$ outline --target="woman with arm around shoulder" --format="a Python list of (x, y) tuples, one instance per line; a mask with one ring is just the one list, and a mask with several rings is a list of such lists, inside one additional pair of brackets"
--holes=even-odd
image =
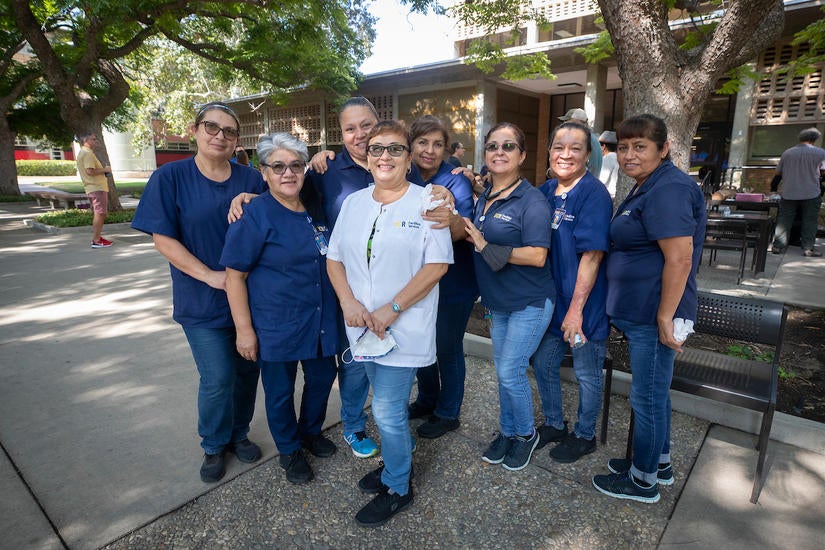
[(492, 316), (491, 333), (500, 397), (500, 432), (482, 455), (482, 460), (494, 464), (501, 464), (507, 470), (520, 470), (526, 467), (539, 440), (535, 427), (531, 390), (526, 374), (530, 357), (535, 351), (550, 321), (553, 311), (556, 291), (548, 260), (548, 250), (551, 244), (550, 225), (550, 209), (544, 195), (519, 175), (520, 166), (525, 160), (525, 139), (523, 131), (513, 124), (504, 122), (493, 127), (485, 138), (485, 162), (492, 179), (477, 203), (473, 219), (465, 219), (466, 230), (475, 246), (474, 263), (482, 301)]
[(637, 183), (617, 209), (610, 227), (611, 246), (607, 266), (608, 285), (607, 312), (612, 322), (628, 338), (632, 373), (631, 402), (635, 417), (632, 460), (613, 458), (607, 465), (612, 474), (595, 476), (592, 483), (599, 491), (613, 497), (651, 503), (659, 501), (658, 484), (673, 484), (670, 450), (670, 427), (671, 413), (670, 388), (675, 356), (688, 334), (680, 329), (684, 320), (691, 327), (696, 318), (697, 304), (696, 270), (701, 257), (706, 219), (704, 197), (698, 185), (670, 161), (666, 126), (663, 120), (653, 115), (645, 114), (625, 119), (618, 129), (618, 158), (621, 169)]
[(190, 130), (197, 144), (197, 152), (194, 157), (166, 164), (153, 173), (143, 193), (131, 226), (152, 236), (155, 247), (170, 262), (173, 296), (173, 319), (182, 325), (199, 373), (198, 403), (198, 430), (205, 455), (199, 475), (204, 482), (217, 482), (225, 474), (224, 451), (234, 452), (242, 462), (255, 462), (261, 457), (260, 449), (246, 438), (254, 409), (259, 370), (254, 362), (242, 358), (235, 349), (235, 330), (225, 290), (226, 272), (219, 262), (228, 226), (226, 215), (231, 199), (240, 193), (261, 193), (266, 186), (256, 170), (229, 161), (239, 138), (239, 121), (233, 110), (221, 103), (208, 103), (200, 109)]
[[(280, 464), (291, 483), (304, 483), (315, 477), (302, 452), (302, 446), (317, 457), (328, 457), (335, 453), (336, 446), (321, 434), (329, 395), (336, 373), (336, 364), (338, 303), (327, 275), (325, 258), (329, 233), (319, 198), (311, 186), (305, 186), (304, 175), (308, 156), (305, 144), (289, 134), (277, 133), (261, 137), (258, 143), (258, 158), (270, 192), (258, 197), (249, 204), (243, 217), (229, 228), (221, 260), (227, 271), (227, 294), (237, 330), (236, 345), (239, 353), (248, 360), (258, 361), (265, 395), (266, 413), (270, 431), (280, 453)], [(304, 380), (299, 419), (295, 416), (294, 398), (297, 365), (300, 360)]]
[[(356, 514), (356, 522), (365, 527), (378, 527), (412, 503), (413, 495), (410, 483), (412, 443), (408, 421), (408, 402), (416, 371), (435, 362), (435, 330), (438, 299), (438, 282), (453, 261), (450, 233), (447, 229), (435, 229), (421, 215), (421, 188), (410, 184), (405, 178), (411, 166), (409, 133), (401, 122), (382, 121), (371, 129), (368, 140), (369, 166), (375, 186), (354, 193), (345, 200), (332, 235), (326, 267), (342, 308), (348, 338), (355, 360), (363, 366), (373, 390), (372, 412), (381, 436), (384, 465), (364, 476), (358, 483), (361, 492), (378, 494)], [(392, 337), (398, 346), (388, 351), (365, 351), (360, 356), (356, 342), (369, 331), (379, 340)]]

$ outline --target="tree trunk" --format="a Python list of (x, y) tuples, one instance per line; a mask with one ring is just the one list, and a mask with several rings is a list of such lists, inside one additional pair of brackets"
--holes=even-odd
[(10, 128), (7, 120), (4, 116), (0, 116), (0, 195), (12, 196), (21, 194), (18, 184), (14, 153), (14, 143), (16, 135)]

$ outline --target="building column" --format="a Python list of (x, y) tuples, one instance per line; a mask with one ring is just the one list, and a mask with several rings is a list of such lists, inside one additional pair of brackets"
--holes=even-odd
[(587, 68), (585, 91), (584, 109), (591, 124), (591, 128), (598, 133), (603, 130), (604, 120), (604, 103), (603, 99), (606, 89), (607, 69), (604, 65), (598, 64), (589, 64)]
[(538, 185), (546, 174), (548, 158), (550, 125), (550, 115), (551, 103), (549, 94), (540, 94), (539, 99), (536, 161), (536, 184)]
[[(729, 155), (725, 179), (732, 187), (737, 188), (741, 187), (742, 170), (737, 169), (745, 165), (748, 157), (749, 141), (749, 131), (754, 89), (758, 83), (745, 76), (737, 93), (731, 134)], [(749, 69), (755, 71), (755, 63), (748, 63)]]
[(489, 130), (497, 123), (496, 117), (497, 109), (497, 89), (495, 85), (483, 79), (477, 87), (475, 98), (476, 117), (475, 124), (476, 133), (475, 136), (475, 153), (473, 167), (474, 172), (479, 172), (484, 163), (484, 137)]

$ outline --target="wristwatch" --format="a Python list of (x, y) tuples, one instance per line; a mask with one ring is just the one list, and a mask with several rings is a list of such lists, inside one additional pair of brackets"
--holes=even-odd
[(401, 307), (397, 302), (393, 301), (391, 301), (391, 306), (392, 310), (396, 313), (400, 313), (403, 311)]

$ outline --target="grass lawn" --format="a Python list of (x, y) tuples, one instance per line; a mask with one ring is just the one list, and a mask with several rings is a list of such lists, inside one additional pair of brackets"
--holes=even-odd
[[(79, 181), (66, 182), (62, 181), (58, 182), (51, 182), (45, 181), (36, 183), (38, 185), (72, 193), (84, 193), (83, 182)], [(132, 182), (115, 182), (117, 188), (120, 194), (130, 194), (136, 192), (142, 192), (146, 185), (146, 181), (134, 181)]]

